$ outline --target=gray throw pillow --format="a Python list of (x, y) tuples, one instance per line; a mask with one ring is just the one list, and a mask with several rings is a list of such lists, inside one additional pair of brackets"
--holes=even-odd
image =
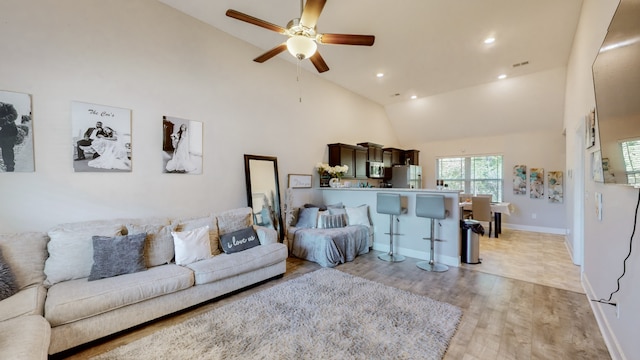
[(253, 227), (249, 227), (239, 230), (225, 234), (220, 237), (220, 241), (222, 248), (225, 253), (229, 254), (242, 251), (260, 245), (259, 239)]
[(317, 224), (317, 220), (319, 208), (301, 208), (298, 216), (298, 220), (295, 226), (299, 228), (315, 228)]
[(8, 264), (5, 260), (0, 248), (0, 300), (3, 300), (13, 295), (18, 292), (18, 288), (15, 276)]
[(147, 235), (145, 232), (138, 234), (112, 237), (96, 236), (91, 237), (93, 241), (94, 261), (88, 280), (92, 281), (124, 274), (133, 273), (146, 270), (144, 255), (145, 240)]
[(344, 227), (344, 219), (343, 215), (339, 214), (333, 215), (322, 214), (324, 215), (320, 215), (318, 223), (318, 228), (339, 228)]

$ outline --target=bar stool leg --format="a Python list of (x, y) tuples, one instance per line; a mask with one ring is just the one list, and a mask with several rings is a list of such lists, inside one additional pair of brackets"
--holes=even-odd
[(448, 270), (448, 266), (434, 262), (434, 258), (435, 252), (434, 245), (436, 240), (435, 237), (435, 219), (431, 219), (430, 244), (430, 261), (422, 261), (417, 263), (416, 266), (421, 269), (428, 271), (435, 272), (444, 272)]
[(388, 253), (386, 254), (381, 254), (377, 257), (381, 260), (387, 261), (390, 262), (400, 262), (405, 260), (406, 258), (403, 256), (394, 254), (393, 249), (393, 240), (394, 230), (393, 232), (394, 215), (390, 215), (390, 229), (389, 233), (390, 239), (390, 248)]

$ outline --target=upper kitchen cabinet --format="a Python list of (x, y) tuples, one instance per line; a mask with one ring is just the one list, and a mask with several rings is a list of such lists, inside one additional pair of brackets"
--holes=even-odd
[(407, 150), (405, 151), (404, 152), (404, 160), (405, 164), (410, 165), (419, 165), (419, 150)]
[(368, 156), (368, 149), (364, 147), (338, 143), (328, 144), (329, 152), (329, 166), (344, 165), (348, 166), (348, 171), (345, 173), (344, 178), (349, 178), (366, 179), (366, 164)]
[(368, 142), (363, 142), (365, 143), (359, 143), (356, 145), (361, 146), (367, 148), (368, 153), (367, 160), (371, 162), (383, 162), (383, 152), (382, 145), (372, 143)]
[(391, 167), (395, 165), (404, 165), (404, 150), (395, 148), (383, 148), (383, 161), (385, 161), (385, 167)]

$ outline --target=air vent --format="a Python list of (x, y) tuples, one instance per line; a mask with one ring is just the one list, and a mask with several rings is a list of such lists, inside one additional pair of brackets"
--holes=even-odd
[(529, 64), (529, 61), (523, 61), (525, 62), (516, 63), (511, 66), (514, 68), (524, 66)]

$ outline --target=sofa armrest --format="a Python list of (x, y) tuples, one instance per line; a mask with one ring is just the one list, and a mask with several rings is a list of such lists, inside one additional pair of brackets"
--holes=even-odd
[(264, 245), (278, 242), (278, 232), (273, 229), (261, 226), (254, 225), (254, 228), (258, 236), (261, 245)]

